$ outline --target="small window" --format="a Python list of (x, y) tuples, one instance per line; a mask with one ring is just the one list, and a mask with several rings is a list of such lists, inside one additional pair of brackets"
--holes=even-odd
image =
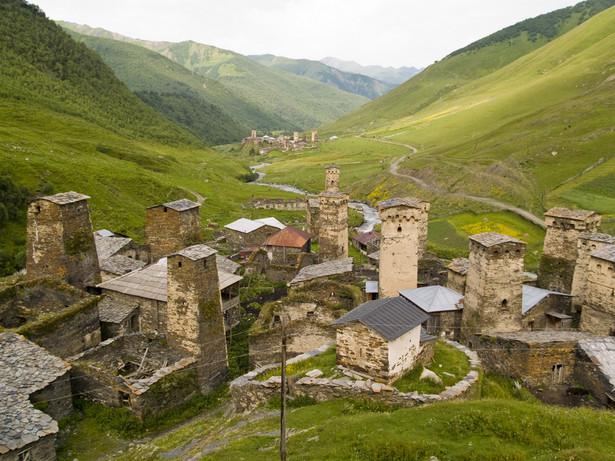
[(308, 311), (307, 313), (307, 317), (310, 318), (310, 317), (314, 317), (315, 315), (314, 311)]
[(41, 209), (40, 205), (37, 205), (35, 208), (35, 212), (38, 213), (42, 212), (41, 211)]
[(167, 207), (163, 207), (163, 212), (167, 213), (165, 212), (167, 212)]
[(178, 263), (178, 266), (176, 267), (181, 268), (182, 267), (182, 263), (180, 260)]
[(203, 260), (203, 267), (207, 268), (207, 260), (205, 260), (207, 259)]
[(503, 299), (505, 300), (502, 300), (501, 304), (502, 308), (506, 308), (508, 307), (508, 303), (507, 299)]
[(273, 323), (276, 324), (280, 323), (281, 321), (280, 316), (275, 314)]
[(403, 227), (399, 226), (398, 225), (397, 232), (402, 232), (402, 228)]

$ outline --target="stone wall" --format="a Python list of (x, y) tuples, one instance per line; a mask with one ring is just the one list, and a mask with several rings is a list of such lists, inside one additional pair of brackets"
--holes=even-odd
[(467, 274), (463, 274), (453, 271), (449, 269), (447, 272), (447, 277), (445, 286), (460, 294), (465, 295)]
[(337, 328), (337, 363), (341, 366), (367, 374), (382, 382), (388, 382), (389, 378), (389, 366), (388, 341), (360, 322), (352, 322)]
[[(55, 447), (56, 433), (41, 437), (35, 442), (29, 444), (21, 448), (0, 455), (0, 461), (23, 461), (29, 459), (35, 461), (56, 461), (56, 456)], [(30, 456), (30, 458), (26, 458), (23, 456)]]
[(70, 371), (67, 371), (64, 375), (60, 376), (50, 383), (44, 388), (30, 395), (30, 400), (34, 406), (50, 416), (55, 420), (59, 420), (71, 415), (73, 411), (72, 398), (72, 393), (70, 377)]
[[(476, 354), (463, 346), (449, 341), (444, 341), (464, 352), (470, 361), (471, 369), (467, 375), (458, 383), (448, 388), (439, 395), (429, 394), (421, 395), (416, 392), (402, 393), (393, 387), (370, 380), (354, 380), (346, 378), (329, 380), (325, 378), (303, 378), (295, 382), (290, 393), (293, 396), (309, 396), (320, 402), (329, 400), (346, 398), (363, 399), (367, 398), (387, 404), (405, 407), (411, 407), (424, 404), (462, 398), (470, 394), (471, 388), (479, 379), (480, 362)], [(259, 405), (266, 402), (275, 395), (280, 395), (281, 382), (279, 376), (275, 376), (265, 381), (257, 381), (252, 379), (270, 368), (281, 365), (278, 363), (265, 366), (252, 371), (230, 383), (230, 390), (235, 408), (237, 412), (251, 411)], [(288, 363), (304, 360), (327, 350), (330, 345), (325, 345), (315, 350), (290, 359)]]
[(318, 241), (319, 237), (319, 232), (320, 210), (320, 206), (318, 200), (314, 199), (309, 199), (307, 203), (306, 216), (306, 228), (307, 232), (311, 233), (313, 241)]
[[(576, 351), (576, 362), (573, 379), (591, 393), (600, 404), (615, 410), (615, 384), (613, 378), (609, 376), (608, 371), (604, 370), (598, 360), (593, 357), (591, 348), (584, 345), (582, 340)], [(606, 338), (604, 342), (609, 341)]]
[[(569, 315), (571, 312), (571, 306), (572, 298), (569, 296), (554, 294), (550, 294), (524, 314), (522, 319), (523, 329), (528, 330), (534, 330), (539, 331), (556, 329), (564, 327), (562, 322), (558, 322), (559, 327), (545, 314), (552, 312)], [(568, 320), (567, 329), (571, 329), (571, 320)]]
[(167, 303), (151, 299), (138, 297), (121, 293), (116, 291), (103, 289), (103, 294), (113, 302), (123, 305), (131, 306), (137, 304), (139, 307), (138, 311), (139, 319), (140, 331), (146, 332), (151, 331), (166, 332), (167, 328)]
[(348, 195), (344, 193), (340, 192), (325, 191), (319, 195), (319, 203), (320, 207), (319, 220), (319, 263), (346, 258), (348, 254)]
[(158, 205), (147, 209), (145, 229), (147, 244), (150, 246), (152, 261), (156, 261), (191, 244), (201, 241), (201, 223), (199, 211), (201, 207), (195, 206), (195, 207), (179, 211), (163, 205)]
[(591, 256), (587, 269), (587, 287), (584, 304), (581, 312), (580, 329), (583, 331), (604, 335), (615, 335), (615, 262)]
[(29, 280), (47, 277), (59, 278), (79, 288), (100, 283), (99, 264), (86, 197), (73, 192), (34, 200), (28, 208), (27, 223), (27, 245), (26, 272)]
[(246, 206), (251, 208), (266, 209), (285, 210), (292, 211), (305, 211), (307, 208), (307, 200), (304, 198), (254, 198), (254, 196)]
[(279, 231), (276, 227), (265, 225), (249, 233), (245, 233), (226, 228), (224, 230), (224, 234), (228, 245), (232, 250), (237, 251), (241, 249), (255, 247), (259, 247), (263, 245), (269, 236), (273, 235)]

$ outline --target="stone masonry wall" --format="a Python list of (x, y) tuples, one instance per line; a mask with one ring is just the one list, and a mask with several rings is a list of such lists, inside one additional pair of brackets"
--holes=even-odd
[(347, 368), (364, 373), (382, 382), (388, 382), (389, 378), (389, 360), (388, 343), (386, 339), (375, 333), (372, 329), (367, 327), (359, 322), (352, 322), (337, 329), (337, 363)]
[(583, 331), (604, 335), (615, 335), (615, 263), (607, 260), (591, 257), (587, 270), (587, 288), (584, 305), (581, 312), (580, 329)]
[(307, 201), (303, 198), (293, 198), (289, 199), (281, 198), (252, 198), (247, 206), (252, 208), (265, 209), (285, 210), (292, 211), (305, 211), (307, 208)]
[(265, 225), (249, 233), (245, 233), (225, 228), (224, 233), (228, 245), (232, 250), (237, 251), (244, 248), (259, 247), (263, 245), (269, 236), (273, 235), (279, 231), (276, 227)]
[[(371, 399), (387, 404), (408, 407), (454, 399), (463, 398), (471, 393), (471, 388), (479, 379), (479, 369), (481, 365), (476, 353), (454, 342), (444, 341), (462, 351), (467, 355), (471, 366), (469, 373), (459, 382), (453, 386), (449, 387), (439, 395), (433, 394), (420, 395), (416, 392), (404, 393), (400, 392), (394, 387), (368, 380), (354, 380), (346, 378), (329, 380), (325, 378), (302, 378), (292, 385), (292, 395), (297, 396), (304, 395), (309, 396), (320, 402), (336, 399), (350, 398), (359, 399)], [(251, 411), (259, 405), (268, 401), (272, 396), (280, 394), (280, 376), (274, 376), (265, 381), (257, 381), (252, 379), (270, 368), (281, 365), (278, 363), (265, 366), (252, 371), (230, 383), (230, 389), (236, 411), (240, 412)], [(318, 349), (301, 355), (289, 360), (288, 364), (303, 360), (326, 351), (330, 345), (326, 344)]]
[(577, 260), (575, 265), (571, 291), (573, 298), (573, 306), (576, 310), (582, 306), (585, 302), (585, 296), (587, 289), (587, 282), (590, 258), (590, 254), (594, 251), (599, 249), (609, 244), (615, 244), (615, 236), (611, 236), (607, 234), (587, 233), (583, 233), (579, 236), (577, 248)]
[(147, 209), (145, 230), (147, 242), (151, 249), (152, 261), (156, 261), (163, 257), (201, 240), (201, 223), (199, 211), (200, 207), (196, 207), (181, 211), (160, 205)]
[(44, 412), (49, 415), (55, 420), (59, 420), (71, 415), (73, 411), (71, 383), (70, 378), (70, 371), (67, 371), (64, 375), (60, 376), (50, 383), (44, 388), (30, 395), (30, 401), (37, 407), (43, 409)]
[(320, 212), (319, 215), (319, 263), (346, 258), (348, 254), (348, 195), (341, 192), (329, 192), (325, 191), (319, 195)]
[(0, 461), (22, 461), (29, 458), (24, 458), (25, 454), (29, 455), (31, 460), (40, 461), (56, 461), (56, 456), (55, 447), (56, 433), (44, 436), (35, 442), (29, 444), (19, 449), (10, 451), (10, 452), (4, 454), (0, 454)]

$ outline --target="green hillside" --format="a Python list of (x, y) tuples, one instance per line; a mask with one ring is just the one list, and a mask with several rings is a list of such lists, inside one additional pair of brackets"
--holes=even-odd
[[(0, 2), (0, 196), (3, 205), (0, 209), (0, 275), (5, 275), (23, 266), (25, 242), (25, 207), (30, 197), (73, 190), (91, 196), (89, 202), (94, 228), (106, 228), (129, 235), (142, 241), (146, 207), (184, 197), (197, 200), (185, 187), (206, 197), (201, 211), (204, 223), (229, 220), (242, 214), (240, 203), (247, 201), (255, 190), (238, 181), (235, 176), (248, 171), (246, 167), (221, 157), (203, 145), (198, 139), (167, 120), (131, 93), (95, 53), (75, 41), (34, 6), (20, 0)], [(259, 187), (260, 195), (280, 195)]]
[(384, 94), (395, 86), (357, 73), (348, 73), (329, 66), (321, 62), (304, 59), (293, 59), (267, 54), (269, 55), (248, 56), (252, 59), (266, 66), (309, 78), (332, 86), (339, 89), (347, 92), (364, 96), (372, 100)]
[(347, 61), (332, 57), (326, 57), (321, 60), (322, 63), (345, 72), (367, 76), (389, 84), (395, 86), (403, 83), (421, 71), (415, 67), (409, 67), (405, 66), (398, 68), (375, 65), (364, 66), (354, 61)]
[[(275, 114), (282, 122), (273, 129), (289, 132), (307, 130), (336, 119), (368, 102), (367, 98), (339, 90), (328, 85), (283, 71), (268, 68), (238, 53), (190, 41), (177, 43), (165, 42), (151, 42), (125, 37), (119, 34), (82, 25), (64, 25), (82, 34), (91, 35), (134, 43), (154, 51), (201, 75), (217, 81), (253, 106), (258, 107), (271, 117)], [(218, 105), (236, 118), (222, 103)]]

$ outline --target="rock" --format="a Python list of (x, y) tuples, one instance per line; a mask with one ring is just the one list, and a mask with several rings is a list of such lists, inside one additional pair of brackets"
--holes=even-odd
[(424, 368), (422, 373), (420, 377), (421, 380), (428, 379), (430, 379), (439, 384), (443, 384), (441, 378), (432, 371), (426, 368)]
[(373, 383), (372, 383), (371, 387), (372, 387), (373, 392), (378, 393), (380, 393), (382, 389), (382, 385), (379, 383), (375, 383), (377, 382)]
[(319, 378), (323, 376), (324, 374), (321, 370), (315, 369), (306, 373), (306, 376), (313, 378)]

